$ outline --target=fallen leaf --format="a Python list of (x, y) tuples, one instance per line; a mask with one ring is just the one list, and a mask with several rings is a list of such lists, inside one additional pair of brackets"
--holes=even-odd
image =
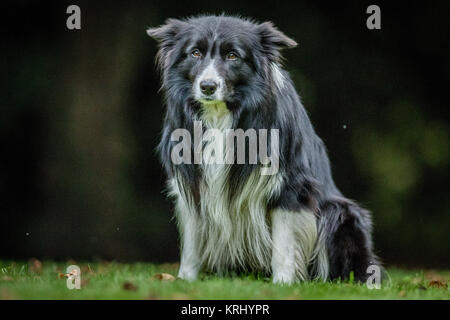
[(161, 274), (156, 274), (152, 276), (152, 279), (155, 279), (163, 281), (173, 281), (177, 279), (172, 275), (167, 273), (159, 273)]
[(406, 296), (406, 292), (403, 290), (399, 292), (399, 296), (401, 297), (405, 297)]
[(29, 271), (35, 273), (41, 273), (42, 271), (42, 263), (37, 259), (33, 258), (28, 261), (28, 263)]
[(429, 282), (428, 286), (438, 288), (447, 288), (448, 286), (446, 282), (444, 281), (437, 280), (433, 280)]
[(129, 291), (137, 291), (137, 287), (132, 283), (128, 281), (124, 282), (122, 287), (123, 287), (124, 290)]
[(428, 281), (429, 279), (428, 285), (429, 287), (440, 288), (444, 288), (444, 289), (448, 288), (448, 282), (450, 281), (450, 277), (448, 272), (439, 272), (439, 273), (433, 270), (429, 270), (425, 272), (425, 277)]
[(0, 280), (3, 281), (13, 281), (13, 278), (9, 276), (4, 275), (6, 276), (1, 277)]

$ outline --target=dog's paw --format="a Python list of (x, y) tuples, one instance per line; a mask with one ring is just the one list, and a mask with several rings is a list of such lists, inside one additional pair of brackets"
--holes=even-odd
[(282, 273), (275, 273), (273, 277), (273, 283), (275, 284), (290, 285), (294, 283), (295, 281), (294, 276), (288, 274)]
[(198, 275), (198, 271), (193, 269), (194, 268), (182, 268), (184, 269), (180, 269), (180, 270), (177, 277), (181, 279), (189, 281), (193, 281), (197, 279)]

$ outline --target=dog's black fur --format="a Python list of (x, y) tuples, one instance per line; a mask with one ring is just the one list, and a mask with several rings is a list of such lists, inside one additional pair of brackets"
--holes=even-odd
[[(306, 208), (316, 213), (319, 230), (325, 235), (329, 264), (329, 279), (347, 279), (352, 270), (356, 280), (364, 281), (367, 277), (366, 270), (370, 264), (380, 264), (373, 252), (371, 236), (372, 224), (369, 212), (343, 196), (333, 182), (328, 156), (322, 140), (317, 136), (287, 72), (280, 69), (283, 80), (283, 88), (278, 90), (271, 65), (281, 65), (281, 49), (293, 47), (297, 44), (269, 23), (257, 23), (246, 19), (224, 16), (203, 16), (183, 20), (169, 19), (162, 27), (149, 29), (148, 33), (159, 41), (160, 47), (157, 58), (157, 62), (162, 74), (162, 85), (167, 106), (161, 142), (158, 148), (161, 160), (169, 177), (179, 174), (188, 182), (189, 191), (198, 202), (201, 197), (197, 189), (202, 173), (200, 166), (193, 164), (174, 165), (171, 161), (171, 151), (175, 143), (169, 137), (176, 128), (193, 129), (194, 116), (200, 112), (201, 106), (192, 93), (193, 81), (204, 66), (202, 62), (191, 57), (192, 48), (198, 48), (207, 60), (212, 45), (226, 46), (217, 51), (219, 56), (228, 50), (237, 51), (239, 62), (232, 64), (222, 63), (219, 71), (225, 76), (227, 89), (224, 100), (233, 117), (232, 128), (250, 129), (275, 128), (280, 130), (280, 170), (285, 177), (279, 196), (270, 199), (269, 209), (282, 208), (291, 211), (299, 211)], [(248, 164), (232, 166), (228, 179), (231, 190), (238, 194), (242, 184), (258, 166)], [(312, 274), (314, 268), (310, 266)]]

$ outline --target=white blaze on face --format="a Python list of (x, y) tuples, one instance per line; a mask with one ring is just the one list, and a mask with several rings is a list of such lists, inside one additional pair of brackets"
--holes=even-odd
[[(211, 99), (217, 101), (223, 101), (224, 97), (224, 85), (225, 85), (223, 77), (220, 76), (215, 66), (215, 60), (211, 60), (210, 64), (199, 74), (194, 82), (194, 95), (196, 99), (201, 100), (206, 98)], [(202, 81), (212, 81), (217, 84), (217, 88), (214, 94), (210, 96), (204, 95), (201, 91), (200, 85)]]

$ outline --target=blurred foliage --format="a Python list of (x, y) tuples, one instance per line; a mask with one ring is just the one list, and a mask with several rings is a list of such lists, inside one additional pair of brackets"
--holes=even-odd
[(0, 185), (2, 221), (0, 228), (0, 258), (48, 257), (53, 259), (94, 257), (123, 260), (172, 261), (178, 259), (177, 235), (170, 202), (164, 196), (164, 175), (153, 151), (159, 140), (163, 110), (159, 79), (154, 66), (156, 44), (144, 34), (146, 27), (162, 24), (168, 17), (182, 17), (202, 13), (229, 13), (252, 17), (260, 21), (271, 20), (284, 32), (299, 42), (299, 47), (285, 52), (286, 64), (318, 133), (324, 140), (329, 151), (336, 183), (346, 195), (357, 200), (373, 212), (375, 221), (375, 243), (378, 254), (389, 264), (424, 266), (449, 266), (450, 206), (448, 196), (449, 135), (448, 112), (450, 72), (447, 11), (444, 4), (379, 3), (382, 13), (382, 30), (368, 31), (365, 25), (367, 3), (344, 2), (320, 4), (310, 1), (259, 3), (236, 1), (219, 2), (191, 1), (188, 5), (173, 1), (135, 1), (119, 4), (79, 1), (82, 12), (82, 31), (68, 31), (65, 26), (67, 1), (20, 1), (7, 4), (0, 32), (4, 43), (0, 62), (2, 99), (0, 135), (3, 156), (0, 161)]

